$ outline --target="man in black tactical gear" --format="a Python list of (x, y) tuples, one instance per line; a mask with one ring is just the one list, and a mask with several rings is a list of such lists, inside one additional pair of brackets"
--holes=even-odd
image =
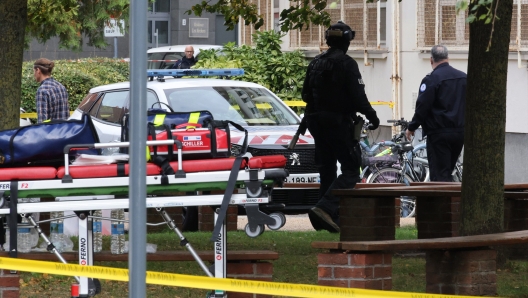
[[(347, 25), (340, 21), (328, 29), (325, 33), (326, 44), (331, 48), (318, 56), (309, 64), (302, 92), (302, 98), (307, 104), (306, 108), (307, 126), (315, 141), (315, 162), (319, 169), (320, 179), (320, 199), (314, 208), (309, 211), (309, 217), (313, 227), (317, 229), (325, 229), (331, 232), (339, 232), (339, 198), (331, 194), (332, 189), (342, 189), (353, 188), (359, 180), (361, 157), (361, 151), (358, 141), (353, 137), (354, 128), (351, 119), (359, 112), (365, 115), (370, 122), (370, 129), (376, 129), (379, 125), (379, 120), (375, 111), (370, 104), (365, 93), (365, 87), (356, 61), (346, 54), (351, 41), (354, 37), (355, 32)], [(342, 174), (337, 177), (337, 161), (339, 161)]]
[(448, 52), (446, 47), (442, 45), (434, 45), (431, 50), (430, 62), (433, 69), (421, 82), (414, 115), (406, 133), (408, 140), (414, 135), (414, 131), (421, 125), (423, 129), (423, 136), (427, 135), (427, 152), (431, 181), (452, 181), (452, 174), (457, 160), (463, 148), (464, 136), (464, 120), (467, 77), (465, 73), (456, 69), (449, 65)]

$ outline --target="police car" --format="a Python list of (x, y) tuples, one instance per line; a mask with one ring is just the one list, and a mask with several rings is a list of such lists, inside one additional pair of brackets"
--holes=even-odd
[[(147, 81), (147, 107), (168, 109), (166, 105), (170, 106), (174, 111), (185, 112), (207, 110), (211, 112), (215, 120), (232, 120), (247, 129), (249, 137), (248, 141), (249, 145), (248, 152), (255, 156), (282, 154), (288, 159), (287, 168), (290, 174), (286, 182), (295, 183), (319, 182), (319, 175), (314, 162), (315, 146), (311, 135), (300, 136), (294, 151), (287, 148), (299, 125), (301, 119), (284, 102), (268, 89), (258, 84), (226, 79), (200, 78), (173, 78), (174, 73), (193, 71), (195, 75), (201, 72), (206, 74), (207, 70), (161, 70), (154, 73), (151, 69), (152, 80)], [(91, 115), (101, 142), (120, 141), (122, 117), (129, 111), (130, 91), (130, 82), (99, 86), (90, 90), (72, 115), (72, 119), (80, 119), (83, 112)], [(306, 213), (318, 201), (318, 189), (306, 189), (300, 188), (275, 188), (272, 194), (272, 205), (260, 206), (262, 210), (270, 212), (280, 210), (286, 214), (297, 214)], [(231, 150), (234, 155), (239, 151), (243, 142), (243, 134), (232, 128)], [(197, 215), (195, 219), (193, 214), (188, 214), (184, 223), (188, 230), (197, 225)], [(160, 77), (161, 71), (167, 72), (165, 76)], [(226, 70), (228, 76), (232, 71)]]

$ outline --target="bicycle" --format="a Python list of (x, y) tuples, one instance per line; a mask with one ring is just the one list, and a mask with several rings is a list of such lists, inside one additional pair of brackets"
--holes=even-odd
[[(362, 152), (362, 161), (360, 174), (360, 178), (363, 183), (366, 182), (366, 178), (371, 174), (371, 172), (369, 164), (371, 159), (378, 161), (382, 161), (386, 158), (380, 158), (391, 153), (390, 147), (396, 144), (392, 141), (383, 141), (370, 145), (367, 134), (368, 130), (367, 128), (369, 124), (366, 120), (363, 125), (362, 132), (363, 132), (360, 137), (359, 144), (361, 148)], [(382, 150), (381, 149), (385, 147), (389, 148)]]
[[(426, 143), (424, 142), (412, 147), (414, 148), (406, 153), (408, 162), (405, 166), (405, 171), (410, 175), (417, 181), (424, 182), (430, 181), (429, 167), (427, 158), (426, 149)], [(398, 120), (388, 120), (387, 123), (393, 123), (393, 126), (400, 126), (400, 133), (393, 136), (392, 141), (395, 143), (403, 143), (411, 141), (407, 139), (405, 133), (408, 128), (409, 122), (402, 118)]]
[[(414, 165), (413, 160), (409, 160), (409, 154), (410, 152), (412, 157), (412, 152), (414, 148), (410, 142), (404, 142), (393, 145), (391, 151), (392, 149), (393, 154), (397, 154), (398, 158), (396, 162), (387, 167), (381, 167), (377, 164), (372, 164), (373, 171), (367, 179), (367, 183), (401, 183), (409, 186), (411, 182), (418, 182), (422, 177), (423, 170), (417, 170)], [(416, 213), (416, 197), (401, 196), (400, 201), (400, 217), (413, 217)], [(427, 161), (424, 160), (419, 163), (420, 164)], [(420, 159), (416, 157), (412, 159)]]
[[(423, 162), (423, 160), (427, 160), (426, 144), (427, 140), (427, 136), (424, 136), (423, 138), (419, 140), (420, 143), (413, 150), (413, 154), (419, 161)], [(462, 182), (463, 164), (462, 160), (461, 162), (462, 155), (461, 153), (457, 160), (454, 168), (451, 174), (453, 183), (454, 182)], [(430, 181), (429, 177), (424, 181)], [(428, 168), (428, 163), (424, 163)]]

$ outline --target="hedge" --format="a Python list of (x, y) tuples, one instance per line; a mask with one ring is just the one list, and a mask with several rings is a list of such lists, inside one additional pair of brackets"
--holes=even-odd
[[(69, 94), (69, 100), (70, 110), (74, 110), (88, 93), (90, 89), (100, 85), (128, 81), (130, 72), (129, 68), (130, 64), (125, 61), (120, 59), (100, 58), (92, 59), (72, 60), (56, 60), (54, 69), (51, 76), (63, 84), (66, 88)], [(27, 112), (36, 112), (35, 94), (39, 84), (35, 81), (32, 68), (34, 61), (23, 62), (22, 79), (22, 92), (21, 107)]]

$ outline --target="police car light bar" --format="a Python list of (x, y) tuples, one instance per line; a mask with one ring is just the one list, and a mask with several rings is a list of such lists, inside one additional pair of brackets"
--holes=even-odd
[(233, 68), (235, 69), (147, 69), (147, 76), (150, 77), (176, 76), (227, 76), (244, 75), (244, 69), (239, 69)]

